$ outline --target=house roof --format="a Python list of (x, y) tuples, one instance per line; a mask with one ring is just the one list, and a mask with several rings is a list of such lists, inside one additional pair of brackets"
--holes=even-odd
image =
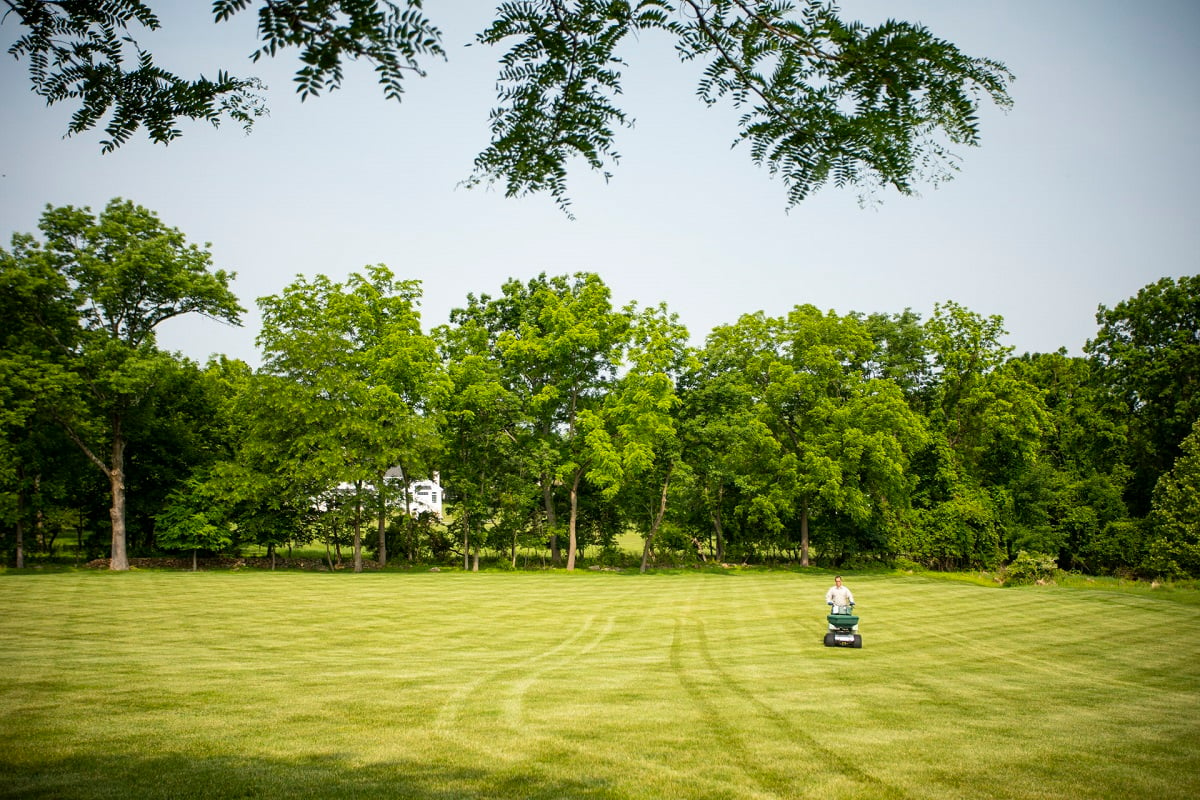
[[(383, 476), (385, 480), (404, 480), (404, 475), (400, 466), (396, 466), (387, 470)], [(412, 482), (414, 485), (420, 483), (426, 483), (436, 488), (440, 488), (440, 481), (439, 476), (436, 472), (433, 477), (428, 479), (420, 479)]]

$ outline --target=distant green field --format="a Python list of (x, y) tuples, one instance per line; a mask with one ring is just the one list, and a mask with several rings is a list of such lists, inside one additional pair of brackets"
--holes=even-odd
[(912, 576), (848, 575), (862, 620), (863, 650), (823, 648), (826, 575), (779, 572), (708, 574), (422, 573), (175, 572), (0, 574), (0, 797), (43, 798), (667, 798), (1139, 798), (1200, 798), (1200, 605), (1119, 593), (1045, 587), (999, 589)]

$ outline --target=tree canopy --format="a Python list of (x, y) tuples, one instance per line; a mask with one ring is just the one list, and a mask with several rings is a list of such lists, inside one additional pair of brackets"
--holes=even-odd
[(1135, 475), (1129, 499), (1143, 514), (1149, 507), (1155, 483), (1180, 455), (1183, 442), (1200, 414), (1200, 393), (1196, 376), (1200, 371), (1200, 276), (1184, 276), (1178, 279), (1164, 278), (1139, 290), (1136, 295), (1111, 307), (1100, 306), (1096, 318), (1100, 328), (1095, 338), (1085, 346), (1129, 421)]
[[(87, 208), (46, 208), (40, 224), (44, 242), (30, 235), (14, 235), (11, 252), (0, 249), (3, 284), (14, 291), (14, 302), (25, 309), (13, 319), (15, 335), (6, 340), (3, 360), (19, 383), (20, 398), (37, 398), (36, 410), (59, 425), (110, 482), (113, 569), (127, 569), (125, 515), (127, 425), (136, 409), (144, 405), (175, 365), (156, 345), (155, 330), (163, 321), (188, 313), (198, 313), (237, 324), (242, 309), (228, 285), (234, 276), (222, 270), (212, 271), (209, 252), (187, 242), (181, 231), (165, 226), (153, 212), (118, 197), (97, 216)], [(30, 406), (25, 405), (18, 422), (25, 420)]]
[[(957, 168), (954, 147), (979, 144), (978, 106), (986, 100), (1007, 109), (1012, 75), (1001, 61), (966, 54), (922, 25), (891, 19), (875, 27), (844, 18), (837, 4), (824, 0), (518, 0), (499, 4), (476, 43), (502, 48), (489, 145), (477, 156), (468, 185), (500, 183), (509, 197), (547, 191), (564, 211), (569, 207), (568, 172), (577, 161), (607, 176), (618, 159), (616, 132), (633, 120), (619, 104), (627, 48), (671, 42), (680, 58), (698, 65), (697, 99), (706, 104), (728, 103), (742, 112), (732, 139), (747, 144), (751, 160), (783, 181), (790, 207), (826, 184), (911, 193), (920, 182), (948, 179)], [(50, 103), (78, 104), (66, 133), (77, 134), (103, 125), (102, 151), (117, 149), (143, 127), (152, 141), (167, 143), (181, 135), (180, 120), (233, 121), (249, 129), (267, 109), (263, 83), (219, 67), (212, 77), (183, 78), (159, 66), (138, 35), (162, 27), (154, 3), (141, 0), (6, 0), (6, 19), (22, 29), (9, 53), (26, 61), (33, 90)], [(408, 79), (425, 75), (428, 62), (446, 58), (442, 34), (426, 14), (422, 0), (216, 0), (211, 4), (215, 24), (255, 9), (259, 40), (252, 61), (294, 49), (300, 62), (294, 82), (302, 99), (337, 89), (345, 79), (344, 63), (362, 59), (373, 65), (386, 98), (400, 101)]]

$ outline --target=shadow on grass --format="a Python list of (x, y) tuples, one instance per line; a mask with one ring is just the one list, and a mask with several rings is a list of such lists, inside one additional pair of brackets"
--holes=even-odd
[(0, 797), (9, 798), (215, 798), (411, 798), (415, 800), (446, 800), (465, 798), (529, 798), (533, 800), (560, 800), (564, 798), (616, 799), (626, 794), (605, 781), (576, 777), (553, 777), (511, 766), (489, 768), (404, 761), (354, 766), (352, 754), (301, 756), (291, 759), (179, 753), (148, 756), (95, 752), (78, 754), (61, 760), (24, 764), (0, 761)]

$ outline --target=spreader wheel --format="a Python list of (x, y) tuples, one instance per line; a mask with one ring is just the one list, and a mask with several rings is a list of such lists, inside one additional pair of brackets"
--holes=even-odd
[(824, 637), (824, 645), (827, 647), (833, 647), (838, 645), (834, 637), (834, 633), (826, 633)]
[(850, 646), (853, 648), (862, 649), (862, 639), (861, 635), (855, 634), (854, 637), (853, 642)]

